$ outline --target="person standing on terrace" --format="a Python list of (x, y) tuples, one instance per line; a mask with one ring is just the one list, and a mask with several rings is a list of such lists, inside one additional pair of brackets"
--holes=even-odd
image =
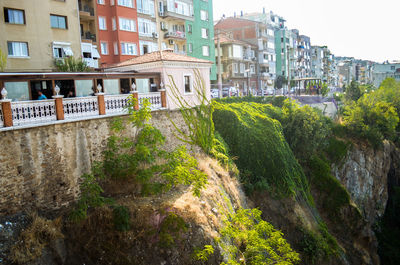
[(37, 91), (39, 96), (38, 99), (39, 100), (44, 100), (48, 98), (43, 94), (41, 90), (39, 90)]

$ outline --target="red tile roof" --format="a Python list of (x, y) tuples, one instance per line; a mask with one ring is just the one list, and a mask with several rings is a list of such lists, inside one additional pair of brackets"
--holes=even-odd
[[(225, 34), (220, 34), (220, 42), (221, 44), (228, 43), (233, 43), (242, 45), (247, 46), (251, 46), (256, 47), (256, 45), (243, 41), (239, 40), (234, 40), (236, 39), (231, 38)], [(215, 44), (217, 44), (217, 36), (215, 39)]]
[(130, 59), (122, 62), (110, 65), (109, 65), (105, 68), (112, 68), (124, 66), (135, 65), (139, 64), (150, 63), (160, 61), (186, 62), (193, 63), (207, 63), (212, 64), (213, 62), (188, 56), (174, 53), (172, 50), (166, 50), (162, 51), (158, 51), (150, 53)]

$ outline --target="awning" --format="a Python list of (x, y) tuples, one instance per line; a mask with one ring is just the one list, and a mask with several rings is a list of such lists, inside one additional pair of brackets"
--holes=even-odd
[(63, 50), (66, 56), (73, 56), (73, 52), (71, 48), (69, 47), (62, 47)]
[(100, 55), (96, 47), (92, 47), (92, 58), (100, 58)]
[(92, 45), (90, 44), (86, 44), (82, 43), (81, 46), (82, 52), (85, 53), (92, 53)]

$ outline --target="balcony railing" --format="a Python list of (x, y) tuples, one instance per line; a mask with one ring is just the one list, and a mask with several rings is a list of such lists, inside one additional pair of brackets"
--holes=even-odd
[[(93, 117), (98, 117), (102, 115), (122, 115), (127, 114), (126, 106), (128, 105), (128, 97), (132, 94), (112, 95), (105, 95), (101, 93), (94, 96), (70, 98), (63, 99), (63, 96), (54, 96), (55, 99), (30, 101), (20, 101), (12, 102), (9, 100), (4, 100), (0, 101), (0, 127), (5, 127), (29, 125), (36, 125), (52, 123), (58, 120), (72, 120), (87, 119)], [(144, 99), (148, 99), (151, 104), (150, 108), (153, 110), (161, 109), (166, 107), (166, 94), (164, 89), (160, 92), (142, 93), (133, 92), (133, 97), (138, 98), (138, 103), (133, 107), (138, 110), (142, 105)], [(10, 113), (10, 116), (4, 116), (3, 113)]]
[(186, 39), (186, 35), (185, 32), (177, 31), (172, 31), (174, 32), (169, 32), (165, 33), (165, 38), (182, 39)]
[(94, 8), (91, 7), (87, 5), (82, 5), (80, 2), (79, 5), (79, 11), (86, 12), (90, 14), (90, 16), (94, 16)]
[(93, 40), (91, 41), (96, 42), (96, 34), (89, 32), (85, 32), (82, 34), (82, 38), (88, 40)]
[[(180, 13), (176, 7), (172, 6), (168, 7), (168, 5), (164, 5), (163, 10), (159, 11), (159, 16), (164, 18), (169, 17), (177, 18), (177, 19), (194, 21), (194, 14), (186, 14)], [(193, 5), (191, 9), (193, 10)]]

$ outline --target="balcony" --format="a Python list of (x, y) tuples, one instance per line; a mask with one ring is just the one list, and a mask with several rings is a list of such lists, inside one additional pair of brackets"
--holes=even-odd
[(96, 34), (90, 33), (92, 32), (83, 32), (85, 33), (81, 34), (82, 40), (82, 42), (87, 42), (91, 43), (92, 42), (96, 42)]
[(98, 61), (97, 59), (89, 58), (83, 58), (83, 60), (87, 65), (88, 66), (92, 68), (96, 68), (100, 67), (98, 65)]
[(95, 13), (94, 12), (94, 8), (87, 5), (82, 5), (80, 2), (79, 5), (79, 14), (81, 18), (86, 19), (92, 20), (96, 19), (94, 17)]
[(165, 33), (164, 38), (169, 39), (173, 39), (184, 40), (186, 39), (186, 35), (185, 32), (175, 31), (173, 32), (169, 32)]
[[(172, 6), (164, 5), (163, 10), (160, 10), (159, 12), (159, 16), (166, 19), (177, 19), (185, 21), (187, 20), (192, 21), (194, 21), (194, 14), (184, 13), (178, 11), (178, 10), (179, 9), (174, 6)], [(193, 7), (192, 5), (192, 9), (193, 11)]]

